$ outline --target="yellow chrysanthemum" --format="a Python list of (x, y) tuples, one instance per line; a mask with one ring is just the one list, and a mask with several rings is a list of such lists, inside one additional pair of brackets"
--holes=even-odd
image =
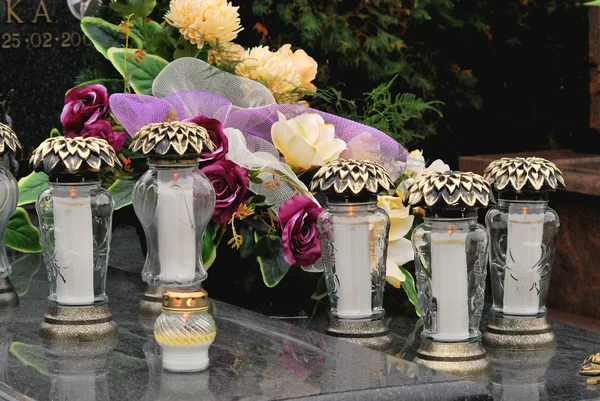
[(316, 76), (317, 63), (303, 51), (292, 52), (289, 45), (285, 45), (276, 52), (271, 52), (267, 46), (257, 46), (245, 51), (241, 62), (236, 66), (235, 73), (240, 76), (259, 82), (266, 86), (273, 94), (278, 103), (298, 103), (303, 96), (298, 90), (316, 91), (316, 87), (309, 82)]
[(238, 7), (233, 6), (225, 0), (171, 0), (170, 5), (170, 9), (165, 16), (166, 21), (171, 25), (178, 28), (185, 39), (201, 48), (207, 43), (214, 46), (218, 43), (221, 44), (234, 40), (242, 29), (238, 11)]

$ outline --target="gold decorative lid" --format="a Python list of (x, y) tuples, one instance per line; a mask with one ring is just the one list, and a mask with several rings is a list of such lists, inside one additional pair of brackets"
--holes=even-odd
[(445, 209), (457, 209), (487, 207), (490, 201), (495, 202), (489, 186), (481, 176), (471, 172), (447, 171), (441, 172), (426, 172), (419, 176), (407, 190), (407, 194), (404, 201), (405, 205), (415, 207)]
[(7, 124), (0, 123), (0, 155), (10, 152), (15, 152), (22, 147), (15, 132)]
[(36, 171), (43, 171), (49, 175), (53, 175), (63, 173), (77, 175), (96, 174), (108, 168), (119, 168), (122, 166), (113, 148), (103, 139), (92, 137), (83, 138), (83, 137), (68, 138), (63, 136), (46, 138), (34, 151), (30, 159), (30, 165)]
[(214, 151), (216, 146), (210, 137), (206, 129), (198, 124), (178, 121), (166, 121), (168, 122), (151, 123), (141, 128), (134, 136), (129, 148), (136, 152), (140, 152), (152, 158), (185, 159), (189, 158), (194, 159), (202, 153), (206, 151)]
[(313, 177), (310, 186), (310, 190), (333, 196), (339, 196), (344, 197), (348, 196), (371, 195), (376, 195), (380, 192), (384, 191), (388, 192), (394, 188), (394, 183), (383, 166), (376, 162), (367, 160), (341, 159), (337, 159), (327, 163), (320, 168)]
[(513, 158), (502, 158), (491, 162), (485, 170), (483, 176), (486, 181), (495, 189), (499, 191), (529, 192), (552, 191), (566, 187), (562, 173), (554, 163), (539, 157), (517, 157)]
[(163, 295), (163, 310), (181, 312), (207, 311), (209, 307), (209, 303), (208, 292), (202, 290), (188, 292), (182, 291), (166, 291)]

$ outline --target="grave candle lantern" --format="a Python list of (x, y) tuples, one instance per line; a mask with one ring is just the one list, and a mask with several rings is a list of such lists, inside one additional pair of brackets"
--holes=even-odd
[(49, 187), (39, 195), (35, 206), (39, 218), (44, 258), (50, 285), (49, 307), (44, 319), (40, 334), (42, 338), (58, 339), (65, 338), (86, 341), (92, 339), (116, 337), (117, 327), (113, 321), (107, 305), (108, 300), (105, 291), (114, 201), (110, 193), (101, 186), (99, 175), (103, 170), (121, 166), (113, 148), (104, 140), (96, 138), (68, 138), (61, 136), (46, 139), (33, 153), (30, 162), (34, 171), (42, 171), (49, 175)]
[[(318, 218), (317, 225), (319, 230), (324, 266), (324, 271), (330, 302), (330, 313), (333, 319), (327, 331), (343, 334), (346, 330), (356, 335), (358, 331), (379, 331), (382, 335), (387, 329), (383, 326), (382, 319), (384, 315), (383, 300), (386, 266), (386, 256), (390, 222), (387, 212), (377, 206), (377, 194), (381, 192), (390, 192), (394, 184), (387, 172), (380, 164), (366, 160), (338, 159), (324, 165), (314, 176), (311, 185), (311, 191), (327, 196), (326, 209)], [(358, 330), (356, 324), (348, 325), (349, 322), (378, 322), (372, 325), (367, 324)]]
[(9, 221), (16, 209), (18, 201), (18, 187), (16, 179), (10, 171), (4, 166), (3, 159), (4, 155), (9, 152), (15, 152), (22, 147), (15, 132), (7, 125), (0, 123), (0, 229), (0, 306), (4, 306), (8, 307), (17, 305), (19, 301), (18, 296), (9, 280), (9, 276), (11, 272), (11, 265), (6, 254), (5, 241), (6, 230)]
[(464, 376), (477, 375), (489, 369), (489, 363), (480, 341), (481, 335), (479, 324), (484, 303), (486, 268), (489, 236), (484, 226), (477, 223), (477, 209), (488, 205), (493, 196), (488, 185), (481, 176), (472, 173), (452, 171), (423, 173), (408, 189), (404, 204), (425, 209), (424, 222), (414, 229), (411, 240), (413, 245), (419, 306), (423, 320), (422, 342), (415, 361), (436, 369)]
[(555, 250), (555, 245), (559, 224), (558, 214), (548, 206), (548, 193), (566, 187), (561, 172), (551, 161), (537, 157), (496, 159), (484, 170), (484, 178), (498, 194), (498, 204), (487, 212), (485, 222), (491, 238), (489, 261), (493, 297), (492, 314), (483, 340), (490, 345), (522, 349), (537, 349), (555, 346), (555, 337), (547, 317), (546, 302)]

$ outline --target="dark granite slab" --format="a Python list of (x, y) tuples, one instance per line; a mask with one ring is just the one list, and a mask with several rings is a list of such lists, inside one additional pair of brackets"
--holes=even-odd
[[(13, 282), (22, 294), (18, 308), (0, 311), (0, 400), (74, 400), (78, 401), (99, 400), (178, 400), (271, 400), (294, 399), (333, 400), (492, 400), (489, 391), (480, 384), (431, 370), (386, 353), (376, 351), (304, 328), (290, 322), (261, 315), (217, 301), (213, 303), (218, 335), (210, 350), (211, 366), (206, 372), (191, 374), (175, 374), (162, 371), (160, 349), (150, 333), (151, 323), (138, 317), (138, 302), (145, 288), (139, 275), (110, 268), (108, 280), (109, 307), (119, 328), (118, 343), (91, 343), (81, 346), (71, 345), (55, 349), (53, 355), (46, 353), (38, 337), (38, 331), (46, 309), (47, 285), (44, 270), (39, 268), (39, 256), (31, 255), (20, 267), (20, 275), (13, 275)], [(33, 277), (30, 281), (22, 278)]]

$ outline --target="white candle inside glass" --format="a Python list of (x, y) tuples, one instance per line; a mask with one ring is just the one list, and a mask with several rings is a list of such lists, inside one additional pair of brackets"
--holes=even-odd
[(337, 280), (337, 315), (341, 318), (366, 318), (372, 315), (371, 255), (369, 236), (369, 216), (344, 216), (334, 215), (333, 220), (333, 234), (334, 256)]
[(89, 305), (94, 303), (94, 270), (92, 214), (89, 188), (85, 188), (73, 186), (63, 186), (55, 188), (52, 193), (53, 201), (54, 229), (54, 248), (57, 271), (56, 284), (56, 302), (65, 305)]
[(432, 328), (432, 336), (435, 341), (461, 341), (468, 340), (469, 334), (468, 287), (466, 251), (465, 245), (467, 233), (450, 226), (443, 232), (431, 232), (431, 267), (432, 295), (436, 302), (436, 311), (433, 317)]
[(156, 211), (160, 268), (160, 280), (164, 282), (177, 283), (185, 283), (193, 280), (195, 276), (197, 251), (195, 223), (193, 208), (193, 171), (189, 169), (179, 170), (158, 170), (157, 181), (158, 202)]
[(523, 205), (510, 205), (509, 210), (507, 232), (507, 250), (506, 259), (507, 263), (504, 280), (503, 313), (517, 315), (537, 315), (539, 308), (539, 281), (538, 264), (541, 260), (544, 219), (544, 213), (530, 213), (530, 209)]

